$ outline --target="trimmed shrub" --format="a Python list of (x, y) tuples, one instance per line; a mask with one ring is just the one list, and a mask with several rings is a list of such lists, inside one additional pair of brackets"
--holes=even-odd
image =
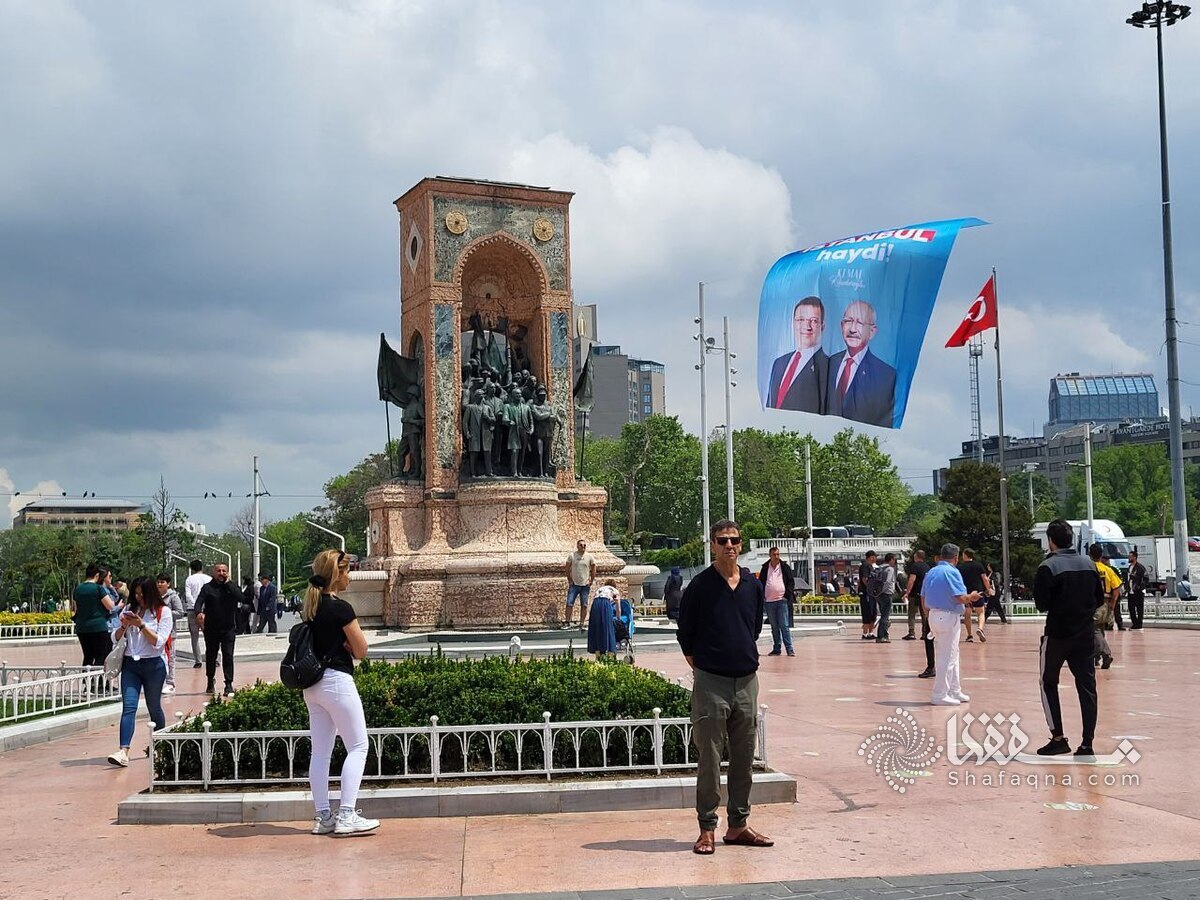
[(53, 624), (69, 624), (73, 621), (70, 611), (60, 611), (51, 613), (22, 613), (0, 612), (0, 625), (10, 626)]
[[(690, 693), (656, 673), (608, 660), (600, 662), (566, 656), (510, 662), (505, 656), (453, 661), (439, 652), (394, 663), (365, 661), (354, 673), (369, 728), (429, 727), (431, 715), (438, 716), (439, 726), (541, 723), (547, 710), (553, 722), (652, 718), (656, 706), (664, 718), (689, 715)], [(193, 717), (176, 730), (202, 733), (205, 717), (215, 731), (308, 731), (309, 716), (301, 693), (278, 684), (260, 682), (227, 698), (214, 698), (201, 717)], [(443, 771), (479, 771), (491, 768), (491, 754), (486, 737), (480, 734), (463, 745), (456, 737), (442, 741), (440, 765)], [(398, 738), (382, 742), (382, 772), (404, 773), (404, 755)], [(588, 732), (578, 750), (582, 766), (601, 766), (603, 755), (598, 733)], [(409, 750), (409, 773), (431, 773), (428, 743), (418, 736)], [(518, 769), (516, 743), (510, 734), (497, 739), (496, 766), (503, 769)], [(521, 769), (542, 765), (541, 735), (528, 735), (521, 750)], [(267, 771), (276, 775), (288, 772), (287, 749), (278, 741), (267, 747)], [(213, 779), (232, 777), (232, 750), (223, 744), (213, 752)], [(261, 770), (260, 750), (247, 742), (240, 754), (239, 769), (244, 775)], [(559, 736), (554, 749), (555, 764), (574, 765), (577, 750), (567, 736)], [(653, 758), (649, 734), (634, 734), (634, 759), (641, 764)], [(199, 757), (194, 751), (184, 751), (179, 777), (199, 778)], [(173, 775), (174, 763), (164, 743), (156, 748), (156, 773)], [(681, 734), (667, 734), (667, 761), (682, 761), (684, 750)], [(614, 735), (609, 746), (609, 760), (629, 755), (624, 735)], [(309, 746), (297, 746), (294, 772), (305, 773), (309, 760)], [(381, 771), (374, 740), (367, 761), (367, 774)], [(339, 740), (335, 750), (333, 771), (338, 771), (345, 752)]]

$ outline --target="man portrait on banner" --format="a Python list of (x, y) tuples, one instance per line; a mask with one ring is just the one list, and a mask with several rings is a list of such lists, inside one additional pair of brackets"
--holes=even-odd
[(882, 427), (892, 427), (894, 419), (894, 404), (897, 375), (895, 369), (870, 352), (869, 343), (877, 333), (876, 314), (871, 304), (857, 299), (846, 308), (840, 323), (846, 349), (835, 354), (829, 359), (825, 410), (827, 414)]
[(822, 414), (826, 412), (826, 394), (828, 378), (829, 357), (821, 347), (824, 325), (824, 305), (818, 296), (807, 296), (794, 306), (792, 321), (795, 351), (779, 356), (773, 363), (766, 406), (772, 408)]

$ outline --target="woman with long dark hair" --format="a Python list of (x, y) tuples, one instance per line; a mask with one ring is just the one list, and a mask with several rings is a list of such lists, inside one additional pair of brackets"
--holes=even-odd
[[(354, 660), (366, 657), (368, 645), (353, 608), (336, 594), (348, 587), (350, 560), (344, 551), (324, 550), (312, 562), (312, 573), (300, 617), (310, 624), (314, 653), (327, 665), (321, 679), (302, 692), (310, 717), (312, 755), (309, 772), (316, 817), (312, 833), (342, 837), (368, 833), (379, 827), (377, 820), (363, 818), (355, 807), (367, 757), (368, 743), (364, 710), (353, 678)], [(340, 734), (347, 753), (341, 769), (339, 807), (336, 814), (332, 811), (329, 798), (329, 770), (335, 739)]]
[(165, 727), (165, 718), (161, 703), (162, 690), (167, 676), (167, 642), (173, 632), (173, 618), (170, 608), (166, 606), (153, 577), (136, 578), (130, 589), (129, 600), (122, 610), (113, 633), (114, 643), (124, 637), (126, 642), (121, 671), (122, 714), (120, 722), (120, 748), (107, 758), (115, 766), (128, 766), (129, 750), (133, 737), (139, 696), (144, 690), (147, 709), (156, 728)]

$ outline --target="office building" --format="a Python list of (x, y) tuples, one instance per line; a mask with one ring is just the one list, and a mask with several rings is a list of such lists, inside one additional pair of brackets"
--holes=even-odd
[(576, 330), (574, 345), (574, 360), (576, 376), (583, 366), (585, 349), (590, 346), (591, 356), (593, 405), (589, 413), (576, 409), (576, 434), (582, 434), (585, 426), (589, 437), (618, 437), (626, 423), (643, 421), (651, 415), (665, 414), (665, 367), (656, 361), (630, 357), (616, 344), (602, 344), (598, 342), (596, 305), (574, 307)]
[(1157, 421), (1162, 418), (1157, 389), (1153, 376), (1148, 374), (1081, 375), (1076, 372), (1054, 377), (1050, 383), (1048, 406), (1048, 419), (1043, 435), (1049, 437), (1062, 430), (1088, 422), (1094, 425)]
[(27, 505), (19, 511), (13, 521), (13, 527), (34, 526), (72, 527), (92, 531), (123, 532), (139, 525), (139, 517), (148, 511), (148, 506), (123, 500), (57, 497), (38, 500)]

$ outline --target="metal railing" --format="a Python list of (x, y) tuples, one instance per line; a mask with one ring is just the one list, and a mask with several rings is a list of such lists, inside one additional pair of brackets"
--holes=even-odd
[(47, 678), (24, 681), (13, 679), (11, 683), (0, 687), (0, 724), (7, 724), (88, 707), (98, 703), (120, 699), (120, 684), (106, 680), (102, 669), (93, 668), (88, 670)]
[(61, 661), (59, 665), (31, 666), (11, 666), (3, 660), (0, 664), (0, 687), (18, 681), (23, 682), (47, 679), (64, 675), (103, 671), (103, 667), (68, 666), (65, 661)]
[(7, 639), (18, 639), (44, 637), (74, 636), (74, 622), (22, 625), (0, 625), (0, 640)]
[[(550, 712), (545, 712), (541, 723), (457, 726), (440, 724), (438, 716), (431, 716), (429, 727), (368, 728), (369, 755), (364, 781), (425, 781), (522, 776), (552, 777), (577, 774), (692, 770), (696, 766), (689, 718), (662, 718), (657, 707), (652, 718), (552, 723)], [(182, 786), (203, 787), (299, 783), (308, 782), (306, 767), (297, 764), (298, 751), (311, 743), (307, 731), (213, 732), (207, 720), (201, 732), (181, 732), (176, 725), (150, 732), (151, 789)], [(759, 707), (755, 765), (767, 766), (766, 704)]]
[[(842, 556), (846, 555), (861, 556), (869, 550), (874, 550), (879, 554), (894, 552), (903, 556), (907, 555), (916, 539), (915, 536), (884, 537), (813, 538), (811, 542), (815, 556)], [(809, 542), (801, 538), (770, 538), (766, 539), (751, 539), (750, 544), (750, 552), (767, 551), (772, 547), (778, 548), (782, 556), (798, 559), (806, 556)]]

